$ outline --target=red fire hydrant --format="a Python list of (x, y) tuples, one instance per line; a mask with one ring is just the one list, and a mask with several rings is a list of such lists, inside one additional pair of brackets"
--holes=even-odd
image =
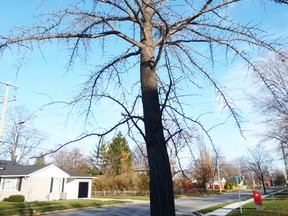
[(253, 192), (254, 203), (256, 204), (256, 210), (261, 210), (262, 208), (262, 197), (260, 192), (256, 190), (251, 191)]

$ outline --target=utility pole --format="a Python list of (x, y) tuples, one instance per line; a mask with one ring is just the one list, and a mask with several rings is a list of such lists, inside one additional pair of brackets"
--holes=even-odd
[(220, 176), (220, 166), (218, 162), (218, 168), (217, 166), (218, 172), (218, 184), (220, 194), (222, 192), (221, 188), (222, 190), (221, 186), (222, 187)]
[(0, 84), (6, 85), (5, 86), (5, 93), (3, 101), (2, 109), (2, 113), (0, 125), (0, 145), (2, 142), (2, 138), (4, 126), (5, 122), (6, 110), (8, 99), (9, 91), (9, 87), (11, 86), (15, 88), (15, 89), (19, 88), (15, 86), (10, 84), (7, 82), (1, 82), (0, 80)]

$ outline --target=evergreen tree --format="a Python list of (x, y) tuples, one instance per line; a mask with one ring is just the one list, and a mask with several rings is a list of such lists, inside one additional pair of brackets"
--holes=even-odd
[(40, 153), (40, 154), (36, 159), (34, 163), (34, 165), (46, 165), (47, 163), (45, 161), (45, 156), (43, 152)]
[(104, 174), (111, 176), (115, 176), (119, 175), (123, 173), (127, 173), (131, 170), (132, 166), (132, 154), (127, 141), (125, 137), (124, 138), (120, 131), (114, 139), (113, 137), (112, 141), (106, 144), (104, 143), (95, 151), (94, 158), (96, 158), (97, 163), (99, 171), (99, 173)]
[(112, 139), (112, 142), (108, 144), (108, 149), (107, 156), (106, 160), (108, 161), (109, 169), (109, 174), (114, 175), (119, 175), (124, 172), (128, 172), (131, 168), (132, 164), (132, 156), (130, 148), (129, 148), (127, 140), (122, 136), (121, 132), (119, 132), (116, 137)]

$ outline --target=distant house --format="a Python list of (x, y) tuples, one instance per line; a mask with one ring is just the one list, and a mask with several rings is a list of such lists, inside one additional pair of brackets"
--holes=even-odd
[(220, 185), (218, 181), (214, 181), (214, 186), (215, 188), (219, 188), (220, 187), (222, 189), (224, 189), (227, 181), (226, 180), (225, 178), (222, 178), (222, 180), (220, 180)]
[(11, 195), (20, 194), (25, 196), (25, 201), (35, 201), (67, 199), (88, 198), (91, 196), (92, 180), (91, 176), (76, 173), (63, 170), (52, 164), (48, 165), (20, 165), (12, 161), (0, 160), (0, 201)]

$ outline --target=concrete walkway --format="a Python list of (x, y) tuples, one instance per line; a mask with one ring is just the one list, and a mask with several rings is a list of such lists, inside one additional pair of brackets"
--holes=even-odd
[[(223, 216), (227, 215), (227, 214), (235, 209), (240, 207), (240, 202), (236, 202), (236, 203), (231, 204), (224, 207), (216, 210), (207, 214), (204, 215), (206, 216)], [(241, 201), (241, 206), (250, 202), (254, 202), (254, 199), (252, 198), (249, 199), (244, 201)], [(262, 195), (262, 198), (264, 198), (268, 196), (269, 195)], [(239, 211), (240, 213), (240, 210)]]

